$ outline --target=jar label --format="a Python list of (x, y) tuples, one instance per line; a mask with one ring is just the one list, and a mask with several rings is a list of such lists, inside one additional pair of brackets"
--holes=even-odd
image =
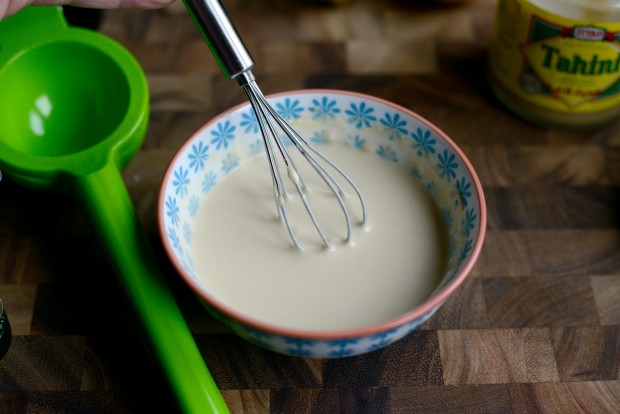
[(571, 19), (558, 16), (541, 9), (524, 0), (500, 0), (494, 32), (489, 52), (490, 75), (506, 89), (525, 100), (541, 107), (568, 113), (582, 113), (599, 111), (618, 105), (620, 101), (620, 23), (603, 23)]

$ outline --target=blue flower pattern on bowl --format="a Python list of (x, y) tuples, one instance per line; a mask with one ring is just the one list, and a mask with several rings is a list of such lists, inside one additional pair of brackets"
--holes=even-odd
[(380, 122), (385, 128), (388, 134), (389, 140), (398, 140), (402, 139), (402, 137), (407, 135), (407, 131), (406, 127), (407, 123), (403, 118), (402, 120), (399, 113), (390, 114), (388, 111), (384, 116), (380, 121)]
[(230, 125), (230, 121), (226, 121), (225, 123), (217, 123), (217, 129), (211, 132), (212, 138), (211, 143), (215, 145), (216, 150), (224, 149), (228, 148), (229, 143), (235, 138), (234, 132), (237, 127)]
[[(269, 98), (276, 110), (296, 128), (296, 123), (308, 118), (304, 126), (316, 128), (304, 137), (314, 142), (325, 143), (325, 132), (336, 123), (347, 125), (346, 133), (340, 139), (354, 150), (371, 150), (377, 155), (402, 166), (413, 176), (423, 181), (440, 206), (450, 232), (450, 252), (445, 276), (436, 293), (445, 287), (458, 275), (472, 255), (474, 245), (480, 234), (481, 200), (472, 193), (475, 187), (471, 174), (450, 144), (420, 119), (400, 110), (396, 106), (366, 98), (361, 95), (335, 92), (330, 93), (306, 92)], [(171, 167), (172, 174), (162, 197), (165, 232), (178, 262), (182, 264), (193, 279), (197, 281), (191, 255), (191, 222), (205, 197), (217, 184), (246, 160), (263, 152), (263, 143), (255, 119), (248, 106), (241, 106), (224, 117), (206, 126), (180, 151)], [(331, 358), (355, 355), (379, 349), (403, 337), (419, 327), (439, 308), (441, 304), (429, 312), (383, 332), (339, 339), (314, 340), (264, 331), (238, 321), (212, 306), (206, 305), (207, 309), (221, 322), (238, 335), (262, 347), (286, 354), (314, 358)], [(405, 142), (409, 138), (411, 145), (398, 145), (399, 153), (394, 149), (398, 142)]]
[(366, 102), (361, 101), (359, 104), (353, 103), (350, 104), (350, 109), (345, 110), (345, 114), (349, 115), (348, 121), (350, 124), (354, 124), (357, 129), (365, 128), (370, 128), (377, 118), (373, 115), (375, 109), (366, 105)]
[(246, 112), (241, 115), (243, 119), (239, 124), (241, 128), (244, 128), (244, 132), (249, 133), (249, 132), (258, 133), (260, 127), (256, 115), (250, 107)]
[(276, 103), (275, 107), (277, 111), (285, 120), (289, 121), (299, 119), (304, 110), (301, 106), (299, 100), (291, 100), (290, 98), (286, 98), (283, 103)]
[(334, 119), (341, 111), (337, 106), (337, 101), (326, 96), (312, 100), (312, 105), (308, 107), (308, 111), (313, 114), (311, 118), (315, 120), (326, 119)]

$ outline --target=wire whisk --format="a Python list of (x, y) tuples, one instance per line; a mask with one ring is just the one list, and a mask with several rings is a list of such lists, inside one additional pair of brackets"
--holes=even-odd
[(301, 249), (302, 245), (293, 229), (287, 211), (287, 201), (288, 196), (282, 172), (276, 157), (280, 156), (286, 169), (287, 178), (294, 186), (324, 246), (330, 249), (334, 246), (321, 226), (307, 197), (307, 185), (293, 159), (285, 142), (290, 139), (294, 148), (298, 150), (334, 196), (343, 214), (346, 225), (346, 233), (345, 242), (350, 242), (352, 237), (351, 217), (344, 199), (346, 193), (336, 177), (342, 178), (353, 190), (361, 205), (362, 218), (360, 223), (366, 226), (367, 218), (366, 207), (363, 195), (356, 184), (343, 170), (296, 132), (269, 103), (260, 89), (252, 72), (254, 62), (223, 8), (218, 0), (183, 0), (186, 6), (210, 48), (225, 76), (230, 79), (235, 79), (244, 90), (255, 113), (265, 146), (271, 174), (277, 211), (286, 228), (295, 247)]

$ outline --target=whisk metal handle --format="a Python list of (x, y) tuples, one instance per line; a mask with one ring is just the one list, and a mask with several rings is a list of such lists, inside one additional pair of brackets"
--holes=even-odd
[(182, 0), (201, 32), (208, 45), (216, 59), (222, 71), (227, 78), (232, 79), (250, 70), (254, 64), (253, 60), (219, 0)]

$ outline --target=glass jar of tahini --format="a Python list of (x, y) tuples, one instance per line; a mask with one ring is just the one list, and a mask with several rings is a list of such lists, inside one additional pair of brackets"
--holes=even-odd
[(519, 116), (536, 123), (552, 127), (591, 128), (610, 122), (620, 114), (620, 0), (499, 0), (494, 28), (489, 50), (489, 71), (490, 85), (498, 99)]

